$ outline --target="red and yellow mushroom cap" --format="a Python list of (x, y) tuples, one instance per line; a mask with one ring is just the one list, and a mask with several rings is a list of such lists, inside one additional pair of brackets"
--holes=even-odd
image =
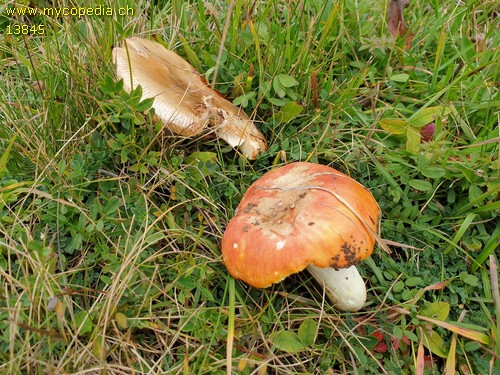
[(326, 166), (312, 163), (297, 162), (273, 170), (265, 174), (251, 185), (239, 204), (234, 217), (229, 221), (222, 240), (222, 251), (223, 259), (231, 275), (255, 287), (263, 288), (280, 281), (289, 275), (301, 271), (311, 264), (320, 268), (330, 267), (336, 269), (346, 268), (356, 264), (370, 255), (373, 251), (380, 214), (378, 205), (370, 192), (359, 183), (341, 172)]

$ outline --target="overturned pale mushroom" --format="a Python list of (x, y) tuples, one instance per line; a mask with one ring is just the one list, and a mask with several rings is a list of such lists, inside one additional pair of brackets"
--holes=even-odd
[(331, 301), (341, 310), (356, 311), (363, 307), (366, 300), (366, 287), (355, 265), (373, 252), (379, 217), (379, 208), (371, 193), (355, 180), (327, 166), (311, 163), (297, 162), (272, 170), (253, 183), (243, 197), (234, 216), (229, 222), (222, 239), (222, 251), (223, 259), (231, 275), (261, 289), (280, 281), (289, 275), (307, 268), (325, 290)]
[(201, 74), (196, 71), (194, 67), (178, 55), (155, 42), (137, 37), (125, 39), (124, 45), (113, 49), (113, 56), (116, 66), (117, 77), (124, 79), (124, 88), (128, 91), (140, 85), (143, 91), (143, 98), (154, 98), (153, 107), (157, 116), (163, 121), (172, 132), (186, 136), (200, 135), (209, 125), (217, 136), (227, 142), (233, 147), (238, 147), (248, 159), (255, 159), (259, 154), (268, 148), (264, 137), (244, 111), (234, 105), (208, 86)]

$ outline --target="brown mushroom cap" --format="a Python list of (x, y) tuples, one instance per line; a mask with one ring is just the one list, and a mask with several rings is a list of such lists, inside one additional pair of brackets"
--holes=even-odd
[(281, 280), (289, 275), (300, 271), (310, 264), (320, 267), (344, 268), (356, 264), (372, 253), (379, 219), (379, 208), (371, 193), (360, 184), (346, 175), (327, 166), (311, 163), (297, 162), (273, 170), (265, 174), (251, 185), (239, 204), (235, 215), (228, 224), (222, 240), (222, 255), (229, 272), (234, 277), (242, 280), (255, 287), (266, 287)]

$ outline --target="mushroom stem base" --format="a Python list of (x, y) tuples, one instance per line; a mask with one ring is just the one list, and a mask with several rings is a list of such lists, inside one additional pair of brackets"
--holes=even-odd
[(326, 294), (334, 305), (339, 309), (346, 311), (357, 311), (363, 307), (366, 301), (366, 288), (364, 282), (355, 265), (347, 268), (336, 270), (330, 267), (322, 268), (310, 264), (306, 268), (318, 282), (325, 287)]

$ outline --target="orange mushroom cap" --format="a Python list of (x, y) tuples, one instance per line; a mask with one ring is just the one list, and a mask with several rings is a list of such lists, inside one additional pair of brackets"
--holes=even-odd
[(346, 175), (332, 168), (314, 163), (297, 162), (273, 170), (265, 174), (251, 185), (239, 204), (234, 217), (230, 220), (222, 239), (222, 251), (223, 259), (231, 275), (255, 287), (266, 287), (302, 270), (311, 264), (321, 268), (330, 267), (337, 269), (349, 267), (368, 257), (373, 251), (379, 218), (379, 208), (371, 193), (363, 186)]

